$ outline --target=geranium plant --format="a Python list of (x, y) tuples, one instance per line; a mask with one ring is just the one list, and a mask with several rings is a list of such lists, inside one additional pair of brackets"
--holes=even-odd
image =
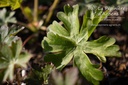
[(106, 61), (106, 56), (110, 57), (114, 56), (118, 57), (122, 55), (121, 54), (118, 50), (119, 50), (119, 47), (116, 45), (114, 45), (116, 39), (105, 36), (103, 36), (96, 40), (88, 41), (91, 35), (94, 31), (99, 23), (109, 15), (109, 10), (104, 11), (99, 9), (95, 10), (87, 10), (83, 18), (83, 22), (81, 26), (78, 18), (78, 14), (79, 6), (77, 5), (75, 5), (72, 7), (68, 5), (65, 6), (64, 7), (64, 12), (59, 12), (57, 15), (58, 19), (62, 21), (64, 25), (60, 25), (59, 23), (55, 21), (48, 27), (48, 31), (47, 35), (42, 42), (42, 47), (43, 47), (46, 54), (44, 58), (44, 60), (48, 62), (52, 62), (57, 68), (57, 69), (61, 69), (65, 67), (72, 59), (75, 66), (77, 66), (80, 71), (85, 78), (89, 81), (95, 85), (99, 85), (99, 80), (100, 82), (103, 78), (103, 74), (101, 70), (99, 69), (99, 65), (95, 64), (93, 64), (87, 55), (89, 53), (90, 55), (90, 53), (96, 56), (101, 62), (105, 63)]
[(4, 80), (5, 82), (8, 78), (11, 82), (14, 78), (14, 72), (15, 68), (19, 67), (23, 67), (25, 68), (28, 66), (26, 65), (30, 58), (31, 58), (31, 54), (27, 53), (29, 52), (23, 51), (22, 50), (22, 43), (21, 39), (17, 36), (15, 36), (17, 32), (21, 31), (19, 30), (16, 31), (16, 29), (9, 29), (7, 25), (2, 25), (0, 29), (0, 73), (4, 72), (3, 82)]

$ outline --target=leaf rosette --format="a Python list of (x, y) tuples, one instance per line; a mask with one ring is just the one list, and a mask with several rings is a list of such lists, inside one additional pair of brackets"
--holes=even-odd
[(4, 76), (3, 81), (6, 81), (8, 79), (12, 81), (14, 78), (14, 71), (15, 67), (20, 67), (18, 66), (26, 68), (26, 64), (29, 60), (31, 57), (31, 55), (29, 53), (25, 52), (22, 53), (21, 50), (22, 52), (22, 43), (20, 39), (19, 39), (17, 40), (15, 41), (17, 42), (12, 42), (12, 46), (8, 46), (8, 44), (2, 43), (4, 44), (0, 44), (0, 69), (3, 69), (5, 73), (4, 72)]
[(102, 62), (106, 62), (106, 56), (111, 57), (109, 56), (114, 56), (118, 57), (121, 55), (119, 51), (118, 52), (119, 48), (117, 45), (114, 45), (116, 39), (103, 36), (96, 40), (90, 41), (88, 41), (89, 38), (99, 23), (101, 21), (106, 18), (109, 14), (109, 11), (107, 10), (103, 12), (103, 10), (94, 10), (96, 11), (90, 10), (86, 11), (86, 13), (83, 18), (83, 22), (81, 27), (80, 24), (78, 17), (78, 13), (79, 7), (78, 5), (73, 5), (75, 6), (71, 7), (68, 5), (67, 4), (64, 8), (64, 12), (59, 12), (57, 15), (58, 18), (63, 22), (63, 26), (59, 24), (59, 23), (55, 21), (48, 27), (49, 29), (47, 35), (42, 42), (42, 47), (43, 47), (46, 54), (44, 58), (44, 60), (48, 62), (52, 62), (57, 68), (57, 69), (61, 69), (64, 67), (73, 59), (74, 64), (76, 65), (84, 77), (89, 81), (95, 85), (99, 85), (99, 80), (100, 82), (103, 78), (103, 74), (101, 70), (99, 69), (99, 65), (97, 65), (93, 64), (87, 55), (87, 53), (90, 53), (94, 55)]
[(14, 78), (14, 71), (16, 67), (22, 67), (26, 68), (27, 67), (26, 63), (30, 60), (31, 56), (32, 55), (25, 51), (22, 51), (22, 43), (21, 39), (17, 36), (15, 36), (18, 32), (22, 30), (23, 29), (16, 30), (16, 28), (13, 28), (9, 29), (7, 25), (2, 25), (0, 29), (0, 73), (4, 72), (2, 73), (4, 73), (3, 81), (6, 81), (8, 79), (12, 81)]

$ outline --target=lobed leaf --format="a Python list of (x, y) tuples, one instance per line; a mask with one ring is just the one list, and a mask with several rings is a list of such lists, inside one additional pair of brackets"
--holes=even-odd
[(69, 39), (58, 35), (51, 32), (49, 32), (47, 36), (48, 37), (45, 37), (42, 43), (43, 43), (42, 46), (43, 47), (47, 49), (43, 49), (47, 52), (57, 52), (69, 50), (74, 48), (75, 46), (75, 42), (73, 42), (73, 41)]
[(18, 58), (22, 50), (22, 44), (21, 40), (17, 40), (17, 42), (12, 42), (12, 44), (11, 49), (14, 57), (17, 58)]
[(6, 62), (10, 61), (13, 56), (12, 51), (8, 45), (6, 44), (0, 44), (0, 53), (1, 57), (0, 55), (1, 60), (4, 60)]
[(10, 23), (16, 23), (17, 22), (15, 17), (13, 17), (15, 13), (16, 12), (12, 12), (8, 13), (6, 9), (4, 7), (1, 11), (0, 9), (0, 15), (1, 13), (0, 20), (0, 25), (2, 25)]
[(83, 18), (83, 23), (80, 29), (79, 39), (78, 42), (84, 41), (82, 42), (84, 42), (88, 40), (88, 39), (96, 28), (98, 26), (99, 22), (100, 22), (108, 16), (109, 12), (107, 9), (104, 13), (103, 10), (97, 10), (93, 12), (93, 9), (92, 11), (88, 10), (87, 9), (86, 13)]
[(49, 31), (54, 32), (52, 33), (57, 34), (61, 36), (69, 37), (70, 35), (70, 34), (65, 28), (61, 26), (58, 22), (55, 21), (52, 23), (53, 24), (48, 27), (49, 29)]
[(5, 44), (0, 44), (0, 69), (6, 70), (5, 71), (5, 72), (4, 76), (3, 81), (6, 81), (9, 77), (9, 81), (10, 79), (12, 82), (14, 75), (14, 69), (17, 64), (17, 66), (26, 67), (26, 63), (28, 62), (31, 57), (32, 56), (28, 53), (27, 52), (21, 53), (22, 49), (22, 43), (21, 39), (16, 40), (15, 43), (14, 41), (10, 47), (8, 44), (4, 43)]
[(119, 47), (116, 45), (112, 45), (115, 43), (115, 39), (113, 38), (105, 37), (107, 36), (102, 36), (102, 37), (98, 39), (93, 41), (89, 41), (84, 44), (84, 52), (87, 53), (91, 53), (97, 56), (101, 62), (106, 62), (106, 60), (105, 56), (120, 56), (121, 55), (119, 51), (118, 53)]
[(99, 85), (99, 80), (100, 82), (103, 78), (103, 74), (102, 71), (101, 71), (97, 68), (94, 67), (96, 66), (92, 64), (88, 57), (82, 50), (78, 49), (75, 53), (74, 56), (74, 60), (76, 65), (79, 69), (80, 71), (87, 80), (90, 81), (95, 85)]
[(2, 25), (0, 29), (0, 43), (5, 43), (9, 45), (10, 47), (13, 41), (14, 42), (20, 38), (16, 36), (15, 35), (20, 31), (24, 29), (22, 28), (18, 30), (15, 29), (17, 28), (13, 26), (9, 28), (8, 27), (5, 23), (5, 25)]
[(66, 5), (64, 8), (65, 13), (61, 12), (58, 13), (57, 16), (64, 24), (66, 30), (70, 33), (70, 37), (74, 38), (74, 40), (76, 36), (79, 32), (79, 24), (78, 13), (78, 9), (79, 9), (78, 5), (72, 7), (74, 8), (69, 7), (71, 6)]
[(62, 26), (58, 23), (55, 21), (48, 27), (49, 29), (47, 35), (42, 42), (42, 47), (43, 47), (46, 54), (44, 58), (45, 61), (47, 62), (51, 62), (58, 68), (56, 69), (61, 69), (67, 65), (72, 59), (73, 57), (74, 62), (86, 79), (95, 85), (99, 85), (99, 80), (100, 82), (103, 78), (103, 74), (97, 67), (99, 66), (97, 65), (92, 64), (86, 53), (90, 53), (93, 54), (98, 57), (98, 59), (102, 62), (106, 62), (106, 56), (119, 56), (121, 55), (119, 51), (118, 53), (119, 47), (116, 45), (114, 45), (116, 39), (107, 37), (104, 36), (96, 40), (92, 41), (87, 41), (91, 35), (98, 25), (100, 21), (101, 21), (108, 16), (109, 12), (108, 10), (104, 12), (102, 11), (104, 10), (94, 10), (96, 11), (88, 10), (86, 13), (83, 18), (83, 23), (81, 27), (79, 26), (78, 13), (78, 9), (79, 9), (78, 5), (71, 7), (68, 5), (64, 7), (64, 12), (59, 12), (57, 15), (58, 18), (63, 22), (64, 26)]

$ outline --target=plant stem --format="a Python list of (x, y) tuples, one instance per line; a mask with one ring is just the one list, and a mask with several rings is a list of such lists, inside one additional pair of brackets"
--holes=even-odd
[(17, 24), (20, 25), (21, 25), (28, 28), (30, 27), (25, 23), (18, 21)]
[(33, 22), (37, 22), (37, 17), (38, 17), (37, 13), (38, 9), (38, 0), (35, 0), (34, 3), (34, 13), (33, 20), (31, 20), (27, 14), (25, 12), (23, 7), (21, 5), (20, 8), (23, 14), (26, 18), (28, 20), (29, 24), (21, 23), (23, 22), (18, 22), (18, 24), (20, 24), (28, 28), (33, 32), (36, 32), (38, 30), (34, 27)]
[(27, 15), (26, 14), (23, 7), (22, 6), (21, 4), (20, 8), (23, 14), (30, 23), (31, 21)]
[(36, 32), (37, 31), (34, 26), (30, 23), (31, 24), (28, 24), (21, 22), (18, 21), (17, 24), (21, 25), (27, 28), (33, 32)]
[(34, 17), (33, 15), (34, 19), (34, 22), (37, 22), (38, 20), (38, 0), (34, 0)]
[(18, 85), (21, 85), (19, 75), (20, 72), (18, 68), (17, 70), (16, 74), (16, 78)]
[(54, 0), (53, 4), (52, 5), (49, 9), (48, 15), (45, 22), (45, 25), (49, 22), (53, 14), (53, 10), (54, 11), (56, 7), (59, 2), (59, 0)]
[(23, 46), (25, 46), (25, 45), (29, 40), (33, 38), (34, 34), (30, 35), (23, 43)]

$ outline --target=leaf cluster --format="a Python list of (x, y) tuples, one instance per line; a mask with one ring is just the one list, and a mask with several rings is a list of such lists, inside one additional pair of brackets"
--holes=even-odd
[(16, 29), (9, 29), (7, 25), (2, 25), (0, 29), (0, 71), (1, 69), (0, 73), (3, 72), (4, 72), (3, 82), (4, 81), (6, 81), (8, 79), (12, 81), (14, 78), (14, 69), (20, 66), (25, 68), (26, 67), (26, 63), (28, 62), (31, 57), (31, 55), (25, 51), (22, 52), (22, 42), (20, 38), (14, 35), (17, 33), (22, 29), (16, 31)]
[[(51, 82), (48, 82), (49, 78), (49, 74), (51, 73), (53, 69), (53, 65), (47, 64), (43, 67), (39, 68), (37, 68), (37, 67), (32, 69), (32, 73), (29, 75), (27, 79), (25, 79), (26, 84), (29, 85), (33, 84), (36, 85), (48, 84)], [(43, 81), (43, 82), (42, 83), (42, 81)]]
[(88, 41), (88, 40), (98, 25), (100, 21), (101, 21), (107, 17), (109, 13), (109, 11), (107, 10), (103, 12), (103, 10), (87, 10), (83, 18), (83, 22), (81, 26), (78, 18), (78, 14), (79, 6), (77, 5), (73, 5), (75, 6), (71, 7), (68, 5), (67, 4), (64, 8), (64, 12), (59, 12), (57, 15), (58, 19), (62, 21), (63, 22), (63, 26), (59, 24), (59, 23), (55, 21), (48, 27), (49, 29), (48, 34), (47, 32), (47, 37), (44, 38), (42, 42), (42, 47), (43, 47), (46, 54), (44, 58), (44, 60), (48, 62), (52, 62), (57, 68), (57, 69), (61, 69), (67, 65), (72, 59), (75, 66), (77, 66), (80, 71), (87, 80), (91, 82), (95, 85), (99, 85), (99, 80), (100, 82), (103, 78), (103, 74), (101, 70), (99, 69), (99, 65), (95, 64), (93, 64), (87, 55), (89, 53), (90, 55), (90, 53), (94, 55), (102, 62), (106, 62), (106, 56), (110, 57), (115, 56), (117, 56), (116, 57), (121, 55), (119, 51), (118, 53), (119, 47), (116, 45), (114, 45), (116, 39), (104, 36), (103, 36), (96, 40)]

